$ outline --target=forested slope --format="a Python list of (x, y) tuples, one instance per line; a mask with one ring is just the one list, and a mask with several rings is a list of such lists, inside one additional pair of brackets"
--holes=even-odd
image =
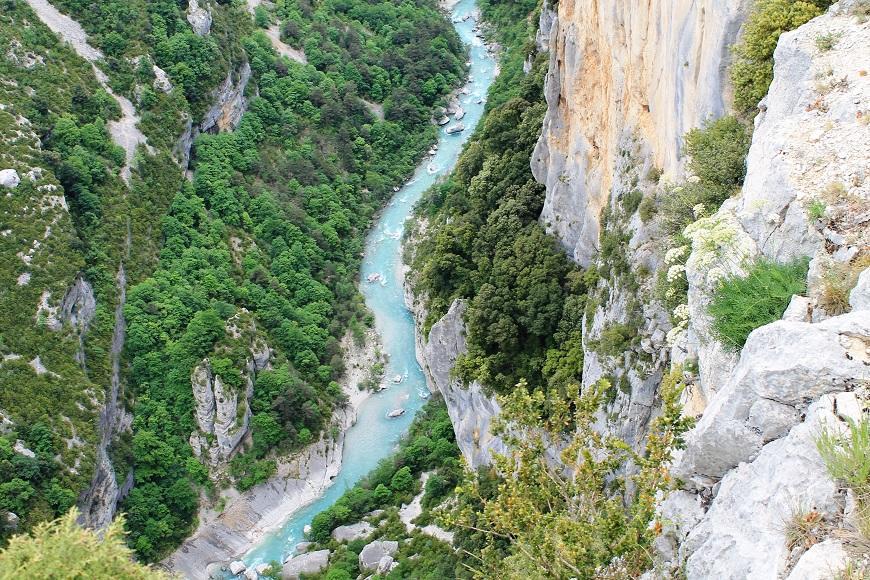
[[(54, 5), (83, 26), (96, 69), (58, 40), (24, 1), (6, 0), (0, 22), (3, 137), (2, 169), (14, 169), (21, 180), (3, 196), (3, 355), (0, 406), (4, 419), (4, 459), (13, 466), (0, 477), (0, 507), (18, 532), (109, 489), (109, 508), (121, 499), (133, 547), (145, 560), (160, 557), (190, 531), (202, 491), (233, 484), (249, 487), (271, 474), (275, 453), (289, 452), (316, 438), (344, 397), (337, 383), (344, 371), (339, 341), (351, 328), (360, 339), (367, 320), (354, 284), (365, 228), (394, 186), (404, 180), (435, 136), (430, 111), (464, 75), (462, 48), (457, 35), (431, 2), (401, 3), (333, 2), (266, 5), (256, 8), (257, 28), (246, 6), (238, 3), (100, 2), (61, 1)], [(120, 116), (121, 97), (131, 100), (148, 145), (137, 148), (128, 183), (124, 182), (125, 153), (106, 127)], [(268, 33), (277, 26), (283, 42), (305, 53), (306, 64), (277, 55)], [(184, 178), (189, 153), (191, 174)]]

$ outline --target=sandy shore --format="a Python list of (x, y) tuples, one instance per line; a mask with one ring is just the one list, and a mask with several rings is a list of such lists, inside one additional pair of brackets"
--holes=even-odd
[(368, 331), (365, 347), (357, 347), (348, 334), (342, 342), (347, 368), (342, 386), (348, 397), (348, 406), (334, 412), (331, 424), (338, 428), (338, 436), (333, 440), (327, 427), (320, 440), (297, 454), (279, 459), (277, 473), (268, 481), (244, 493), (231, 489), (223, 490), (224, 509), (219, 512), (206, 506), (200, 510), (198, 527), (194, 534), (171, 556), (162, 563), (166, 568), (193, 580), (208, 579), (208, 564), (228, 562), (239, 558), (251, 549), (268, 533), (278, 528), (294, 513), (319, 497), (328, 487), (341, 468), (345, 431), (355, 423), (358, 409), (371, 393), (357, 388), (367, 378), (380, 350), (380, 344), (375, 331)]

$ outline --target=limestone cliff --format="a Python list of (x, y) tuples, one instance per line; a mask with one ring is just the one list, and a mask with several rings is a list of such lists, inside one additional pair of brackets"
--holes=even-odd
[(725, 73), (729, 46), (735, 39), (744, 13), (742, 0), (688, 0), (640, 2), (636, 0), (601, 1), (597, 0), (569, 0), (559, 2), (556, 18), (543, 36), (549, 40), (550, 63), (545, 92), (548, 108), (539, 142), (531, 162), (535, 177), (548, 188), (541, 220), (579, 264), (588, 266), (597, 252), (600, 227), (599, 218), (614, 184), (616, 163), (624, 136), (634, 134), (645, 144), (654, 165), (670, 173), (679, 172), (682, 134), (709, 118), (721, 116), (725, 109)]
[[(190, 435), (190, 443), (196, 457), (205, 456), (212, 467), (221, 466), (228, 461), (248, 434), (251, 415), (249, 402), (253, 396), (256, 373), (269, 368), (272, 352), (261, 335), (257, 331), (256, 326), (249, 312), (243, 310), (229, 319), (226, 326), (227, 337), (215, 347), (214, 357), (228, 357), (239, 364), (227, 370), (231, 375), (221, 376), (221, 371), (214, 368), (210, 359), (206, 358), (192, 370), (191, 383), (196, 405), (196, 417), (199, 430)], [(230, 382), (231, 377), (241, 377), (241, 385), (235, 385)]]
[[(869, 270), (864, 270), (846, 305), (831, 303), (831, 277), (844, 277), (866, 265), (870, 216), (870, 184), (864, 175), (870, 162), (870, 136), (865, 119), (870, 98), (870, 25), (852, 13), (856, 2), (840, 1), (824, 15), (781, 37), (775, 55), (774, 81), (760, 109), (747, 162), (747, 177), (742, 192), (692, 230), (692, 252), (686, 265), (689, 283), (689, 326), (677, 341), (701, 368), (693, 407), (704, 415), (686, 438), (686, 448), (672, 468), (685, 485), (660, 505), (663, 520), (671, 522), (658, 543), (659, 575), (681, 567), (688, 577), (829, 578), (846, 568), (858, 525), (855, 498), (829, 475), (815, 444), (821, 432), (845, 433), (849, 422), (866, 419), (870, 370), (870, 312), (867, 308)], [(705, 309), (717, 280), (724, 275), (744, 273), (753, 260), (762, 257), (779, 261), (811, 257), (808, 297), (794, 297), (782, 320), (754, 330), (740, 353), (729, 350), (713, 335)], [(789, 522), (811, 513), (823, 530), (813, 542), (789, 542)], [(830, 48), (817, 41), (820, 37), (834, 39)], [(811, 216), (809, 207), (825, 208)], [(834, 317), (834, 310), (852, 310)]]
[(505, 453), (505, 444), (491, 433), (491, 421), (500, 412), (500, 406), (493, 396), (487, 395), (482, 385), (475, 381), (466, 386), (450, 375), (457, 358), (466, 352), (466, 329), (463, 317), (466, 307), (466, 301), (455, 300), (447, 313), (432, 327), (423, 350), (424, 369), (431, 389), (440, 393), (445, 400), (459, 447), (469, 465), (474, 468), (491, 463), (493, 453)]

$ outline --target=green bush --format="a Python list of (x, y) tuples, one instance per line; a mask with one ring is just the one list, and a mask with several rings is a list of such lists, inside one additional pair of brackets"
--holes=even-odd
[(728, 345), (736, 349), (743, 347), (749, 334), (756, 328), (780, 319), (794, 294), (803, 294), (806, 290), (807, 261), (803, 259), (786, 264), (779, 264), (764, 259), (754, 264), (746, 277), (730, 277), (724, 280), (714, 295), (708, 310), (713, 319), (713, 329), (718, 338)]
[(751, 142), (751, 138), (746, 126), (732, 116), (727, 116), (705, 124), (703, 128), (692, 129), (685, 137), (686, 151), (691, 157), (688, 169), (703, 182), (717, 183), (725, 186), (736, 186), (742, 184), (746, 172), (745, 161)]
[(735, 107), (745, 113), (752, 111), (766, 94), (773, 77), (773, 54), (781, 33), (797, 28), (820, 14), (832, 4), (832, 0), (762, 0), (757, 3), (744, 28), (745, 32), (741, 40), (734, 48), (736, 58), (731, 71), (731, 76), (735, 89)]

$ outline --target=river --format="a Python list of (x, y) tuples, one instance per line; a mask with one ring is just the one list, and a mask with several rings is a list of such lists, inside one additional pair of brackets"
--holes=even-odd
[[(242, 559), (249, 567), (274, 560), (281, 562), (292, 552), (295, 544), (303, 540), (303, 530), (316, 514), (328, 508), (346, 491), (394, 451), (428, 394), (425, 377), (416, 359), (414, 319), (405, 306), (401, 266), (402, 238), (405, 222), (411, 218), (414, 206), (427, 189), (452, 170), (464, 145), (482, 116), (487, 92), (497, 73), (497, 62), (475, 30), (475, 0), (461, 0), (451, 8), (451, 18), (458, 33), (469, 49), (470, 78), (458, 100), (466, 113), (461, 121), (465, 127), (464, 132), (448, 135), (443, 127), (439, 135), (437, 153), (423, 161), (411, 179), (393, 197), (368, 236), (360, 277), (362, 290), (388, 357), (385, 379), (390, 388), (368, 398), (359, 409), (357, 423), (348, 430), (345, 441), (342, 468), (332, 485), (319, 499), (293, 514), (279, 529), (268, 535)], [(388, 413), (397, 408), (405, 409), (404, 415), (393, 419), (386, 418)], [(380, 279), (372, 283), (366, 282), (371, 274), (378, 274)], [(403, 379), (397, 384), (392, 381), (398, 375)], [(451, 117), (449, 127), (457, 122)]]

